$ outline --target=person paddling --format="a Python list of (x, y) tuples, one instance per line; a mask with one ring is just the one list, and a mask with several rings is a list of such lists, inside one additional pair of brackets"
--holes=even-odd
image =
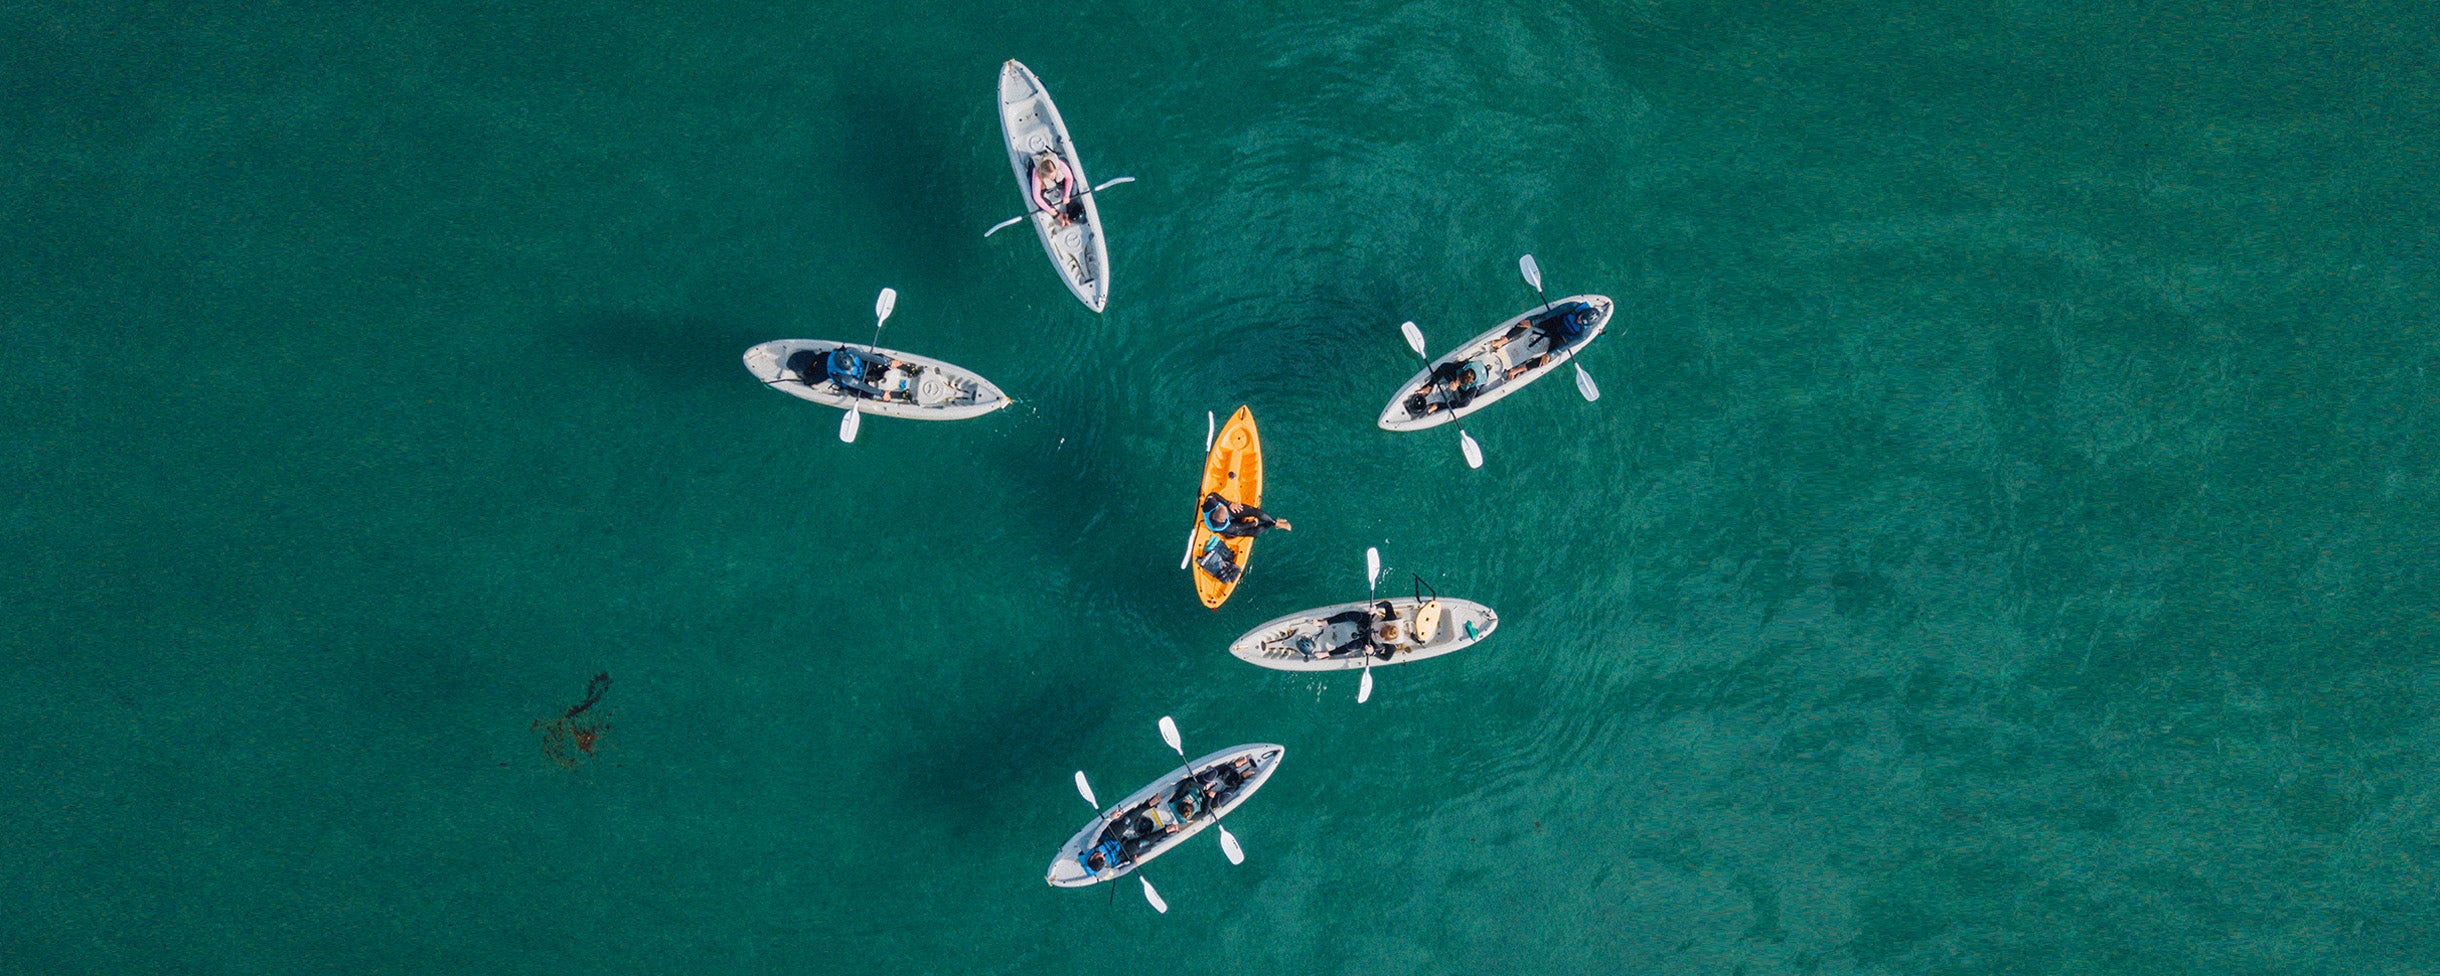
[(1443, 410), (1463, 409), (1482, 392), (1481, 375), (1475, 363), (1461, 360), (1448, 362), (1435, 367), (1425, 385), (1409, 398), (1407, 405), (1410, 415), (1427, 416)]
[(1045, 151), (1037, 155), (1034, 170), (1034, 188), (1038, 205), (1041, 210), (1052, 213), (1056, 224), (1063, 227), (1073, 222), (1066, 212), (1073, 195), (1073, 181), (1069, 179), (1064, 162), (1051, 152)]

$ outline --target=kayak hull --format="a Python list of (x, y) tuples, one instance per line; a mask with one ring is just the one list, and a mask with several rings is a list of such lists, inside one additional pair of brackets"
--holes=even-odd
[(1263, 481), (1259, 434), (1248, 406), (1240, 406), (1216, 435), (1206, 460), (1201, 486), (1196, 496), (1195, 528), (1188, 553), (1198, 561), (1189, 565), (1201, 603), (1209, 609), (1218, 609), (1245, 578), (1254, 538), (1220, 538), (1220, 543), (1230, 551), (1240, 575), (1224, 584), (1199, 564), (1199, 558), (1215, 535), (1204, 522), (1201, 508), (1203, 498), (1215, 493), (1230, 501), (1260, 507)]
[[(914, 420), (946, 421), (968, 419), (1007, 408), (1012, 402), (999, 388), (972, 371), (932, 358), (880, 347), (826, 340), (790, 339), (763, 343), (750, 348), (743, 356), (746, 369), (765, 385), (797, 397), (841, 409), (852, 408), (868, 414)], [(919, 367), (910, 375), (902, 369), (888, 369), (877, 385), (858, 388), (845, 387), (822, 372), (795, 369), (789, 364), (805, 353), (824, 358), (840, 347), (877, 358), (901, 360)]]
[[(1420, 430), (1444, 425), (1481, 410), (1567, 364), (1574, 355), (1600, 336), (1613, 317), (1615, 303), (1606, 296), (1585, 293), (1551, 301), (1550, 308), (1563, 309), (1576, 302), (1596, 309), (1596, 317), (1580, 337), (1555, 350), (1544, 349), (1541, 335), (1531, 332), (1494, 351), (1489, 346), (1528, 319), (1538, 319), (1544, 313), (1541, 307), (1516, 315), (1432, 361), (1399, 388), (1376, 421), (1381, 428), (1394, 431)], [(1551, 360), (1514, 377), (1488, 382), (1477, 396), (1463, 406), (1418, 415), (1409, 410), (1408, 399), (1429, 381), (1434, 371), (1444, 364), (1470, 362), (1497, 374), (1544, 351), (1551, 352)]]
[[(1229, 647), (1231, 654), (1248, 663), (1275, 670), (1309, 672), (1353, 670), (1391, 666), (1429, 659), (1469, 647), (1489, 637), (1498, 627), (1498, 614), (1482, 604), (1460, 599), (1437, 598), (1441, 611), (1431, 633), (1399, 642), (1388, 659), (1361, 652), (1332, 658), (1327, 652), (1353, 638), (1352, 624), (1322, 625), (1317, 622), (1342, 612), (1370, 607), (1380, 602), (1390, 602), (1406, 634), (1413, 635), (1419, 608), (1434, 601), (1405, 597), (1379, 601), (1361, 601), (1311, 609), (1271, 620), (1247, 632)], [(1299, 638), (1310, 642), (1300, 648)]]
[[(1073, 295), (1096, 313), (1105, 310), (1109, 292), (1107, 248), (1090, 183), (1057, 108), (1036, 76), (1017, 60), (1005, 61), (999, 81), (999, 110), (1005, 144), (1021, 196), (1028, 208), (1027, 218), (1049, 258)], [(1033, 167), (1037, 157), (1048, 152), (1065, 166), (1082, 211), (1081, 219), (1064, 221), (1057, 211), (1045, 208), (1034, 192)]]
[[(1267, 742), (1225, 748), (1197, 759), (1126, 797), (1102, 812), (1069, 839), (1046, 872), (1046, 882), (1055, 887), (1083, 887), (1122, 877), (1179, 845), (1232, 812), (1268, 781), (1284, 754), (1284, 746)], [(1242, 758), (1249, 759), (1256, 769), (1228, 799), (1215, 805), (1209, 814), (1195, 818), (1136, 854), (1131, 860), (1093, 872), (1078, 859), (1093, 847), (1114, 819), (1130, 814), (1177, 787), (1191, 773), (1196, 776)]]

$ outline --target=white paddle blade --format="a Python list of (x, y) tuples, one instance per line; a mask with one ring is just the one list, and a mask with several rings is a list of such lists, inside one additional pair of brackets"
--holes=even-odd
[(1188, 546), (1182, 556), (1180, 570), (1186, 570), (1190, 567), (1194, 554), (1194, 540), (1195, 534), (1194, 530), (1190, 529)]
[(1542, 276), (1534, 257), (1529, 253), (1522, 256), (1520, 260), (1520, 270), (1527, 283), (1538, 291), (1542, 289)]
[(1467, 464), (1471, 468), (1480, 469), (1483, 464), (1483, 454), (1478, 444), (1470, 435), (1461, 429), (1460, 434), (1462, 451)]
[(1080, 795), (1086, 802), (1098, 811), (1099, 807), (1097, 800), (1084, 772), (1080, 770), (1074, 774), (1074, 783)]
[(840, 441), (853, 444), (860, 428), (861, 412), (851, 407), (843, 419), (838, 434)]
[(1368, 586), (1377, 586), (1377, 582), (1381, 569), (1380, 557), (1377, 547), (1369, 547), (1366, 551), (1366, 559), (1368, 579)]
[(1600, 395), (1600, 391), (1590, 375), (1579, 365), (1572, 364), (1574, 368), (1574, 376), (1577, 390), (1585, 401), (1590, 402), (1598, 401)]
[(893, 288), (885, 287), (880, 292), (876, 302), (875, 311), (878, 326), (879, 322), (885, 321), (893, 313), (897, 300), (897, 293)]
[(1162, 716), (1159, 721), (1159, 730), (1165, 742), (1182, 756), (1182, 739), (1174, 722), (1170, 716)]
[(1097, 192), (1119, 184), (1135, 182), (1137, 178), (1130, 176), (1121, 176), (1104, 182), (1093, 187), (1090, 192)]
[(1220, 842), (1223, 852), (1232, 865), (1240, 865), (1244, 862), (1245, 856), (1242, 848), (1236, 838), (1223, 826), (1219, 826)]
[(1143, 878), (1139, 875), (1144, 895), (1149, 903), (1155, 908), (1156, 912), (1164, 914), (1168, 911), (1168, 905), (1157, 892), (1147, 879)]
[(1360, 704), (1367, 702), (1372, 693), (1374, 683), (1367, 666), (1361, 676), (1357, 701)]
[(1216, 436), (1216, 415), (1211, 411), (1207, 411), (1207, 435), (1204, 449), (1209, 452)]
[(1000, 230), (1014, 225), (1024, 220), (1029, 215), (1021, 215), (1007, 219), (993, 226), (983, 235), (986, 239)]
[(1424, 337), (1416, 323), (1412, 321), (1408, 321), (1401, 324), (1401, 332), (1410, 348), (1419, 356), (1424, 356), (1426, 346)]

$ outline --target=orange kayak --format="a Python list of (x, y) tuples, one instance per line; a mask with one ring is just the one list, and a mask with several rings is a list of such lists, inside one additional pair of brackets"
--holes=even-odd
[(1198, 561), (1191, 568), (1200, 600), (1208, 608), (1218, 609), (1242, 580), (1254, 538), (1219, 538), (1220, 544), (1227, 547), (1240, 571), (1237, 581), (1221, 583), (1199, 564), (1206, 546), (1215, 536), (1202, 517), (1202, 499), (1215, 492), (1230, 501), (1259, 507), (1262, 488), (1261, 451), (1258, 432), (1249, 407), (1240, 406), (1218, 432), (1205, 464), (1201, 488), (1196, 497), (1195, 530), (1190, 552)]

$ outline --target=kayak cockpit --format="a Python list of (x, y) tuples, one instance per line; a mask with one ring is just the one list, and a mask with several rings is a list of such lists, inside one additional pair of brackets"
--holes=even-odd
[(1096, 312), (1104, 309), (1108, 296), (1107, 269), (1108, 257), (1089, 181), (1062, 119), (1046, 90), (1030, 70), (1013, 60), (1004, 63), (999, 84), (1000, 113), (1004, 138), (1013, 171), (1031, 219), (1046, 253), (1073, 294)]
[(1268, 760), (1276, 759), (1251, 750), (1225, 757), (1114, 811), (1072, 860), (1083, 872), (1071, 877), (1094, 876), (1130, 869), (1137, 863), (1167, 846), (1172, 838), (1198, 829), (1229, 808), (1262, 779)]
[(1036, 210), (1049, 214), (1057, 226), (1064, 227), (1082, 221), (1084, 217), (1083, 204), (1074, 174), (1064, 159), (1057, 153), (1046, 148), (1035, 153), (1033, 167), (1033, 203)]
[(1402, 624), (1394, 604), (1385, 600), (1371, 606), (1359, 606), (1327, 616), (1298, 621), (1273, 641), (1307, 661), (1345, 658), (1357, 659), (1368, 653), (1385, 661), (1413, 635)]
[(1597, 333), (1611, 311), (1610, 304), (1565, 299), (1547, 309), (1526, 314), (1510, 324), (1505, 331), (1472, 349), (1470, 355), (1454, 357), (1433, 365), (1423, 383), (1401, 402), (1408, 418), (1422, 418), (1444, 411), (1461, 411), (1509, 383), (1535, 378), (1542, 369)]
[(1383, 662), (1403, 653), (1414, 653), (1454, 638), (1454, 634), (1442, 632), (1443, 607), (1438, 599), (1402, 608), (1386, 599), (1369, 606), (1360, 605), (1328, 615), (1295, 620), (1262, 642), (1280, 653), (1291, 653), (1303, 661), (1356, 659), (1368, 654)]
[(901, 359), (879, 349), (860, 349), (842, 345), (827, 349), (799, 349), (788, 356), (782, 378), (856, 400), (912, 404), (923, 407), (942, 407), (975, 403), (980, 389), (927, 364)]
[(1468, 600), (1433, 595), (1347, 603), (1303, 611), (1271, 620), (1245, 633), (1229, 646), (1231, 654), (1250, 663), (1277, 670), (1327, 671), (1386, 666), (1431, 658), (1469, 646), (1489, 636), (1499, 623), (1491, 608)]

